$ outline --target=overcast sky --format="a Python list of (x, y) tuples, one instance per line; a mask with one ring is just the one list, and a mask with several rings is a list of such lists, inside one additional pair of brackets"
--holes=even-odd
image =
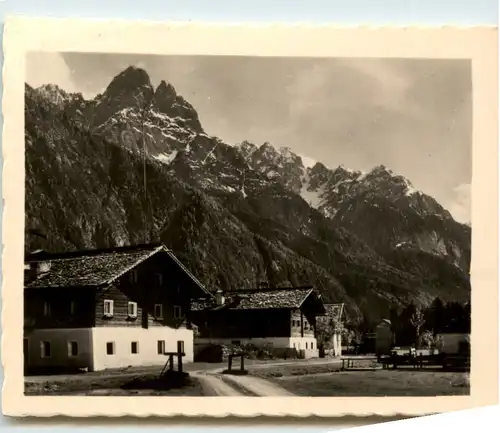
[(208, 134), (218, 136), (231, 144), (247, 140), (258, 145), (268, 141), (277, 147), (287, 146), (297, 153), (332, 167), (342, 164), (347, 167), (366, 171), (382, 163), (398, 174), (406, 176), (416, 188), (434, 197), (460, 221), (470, 222), (470, 197), (472, 138), (472, 90), (470, 62), (465, 60), (383, 59), (334, 59), (196, 56), (158, 56), (66, 53), (36, 53), (27, 56), (27, 82), (34, 87), (48, 83), (57, 84), (67, 91), (79, 91), (89, 98), (103, 92), (113, 77), (130, 65), (144, 67), (155, 86), (163, 79), (173, 84), (179, 94), (185, 97), (198, 111), (202, 125)]

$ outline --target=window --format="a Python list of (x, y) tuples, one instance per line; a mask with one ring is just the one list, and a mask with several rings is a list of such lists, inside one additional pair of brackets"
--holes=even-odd
[(305, 322), (304, 327), (305, 330), (309, 329), (308, 328), (308, 324), (309, 323)]
[(74, 357), (78, 356), (78, 342), (74, 341), (68, 341), (68, 356), (70, 357)]
[(137, 354), (139, 350), (138, 349), (138, 342), (132, 342), (131, 345), (131, 353), (133, 354)]
[(115, 343), (113, 342), (107, 342), (106, 345), (106, 354), (109, 355), (114, 355), (115, 351)]
[(174, 318), (177, 319), (181, 319), (182, 317), (182, 310), (181, 306), (174, 305), (173, 310), (174, 308)]
[(296, 347), (296, 343), (293, 343), (293, 347), (295, 350)]
[(306, 341), (305, 345), (306, 351), (308, 348), (308, 344)]
[(182, 340), (178, 341), (177, 342), (177, 352), (180, 353), (184, 353), (184, 341), (180, 341)]
[(41, 344), (41, 357), (43, 358), (47, 358), (51, 356), (51, 345), (49, 341), (42, 341)]
[(157, 273), (158, 284), (161, 286), (163, 285), (163, 274), (161, 273)]
[(49, 301), (44, 301), (44, 316), (46, 317), (50, 317), (51, 313), (51, 306)]
[(311, 342), (311, 349), (314, 349), (314, 343)]
[(135, 302), (128, 302), (128, 317), (131, 318), (136, 318), (137, 316), (137, 303)]
[(104, 303), (104, 315), (108, 317), (114, 316), (113, 315), (113, 300), (105, 300)]
[(138, 277), (137, 270), (132, 270), (129, 274), (129, 282), (132, 284), (137, 283), (138, 279)]
[(163, 355), (165, 352), (165, 341), (163, 340), (159, 340), (157, 343), (157, 348), (158, 354), (159, 354)]
[(155, 304), (154, 307), (154, 315), (156, 319), (162, 319), (163, 317), (163, 305), (161, 304)]

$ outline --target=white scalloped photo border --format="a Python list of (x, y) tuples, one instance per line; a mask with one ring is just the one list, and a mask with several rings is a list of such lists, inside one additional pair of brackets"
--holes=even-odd
[[(130, 416), (239, 417), (275, 416), (282, 417), (325, 417), (382, 415), (387, 416), (403, 415), (408, 416), (459, 410), (493, 404), (497, 401), (498, 288), (497, 271), (497, 142), (497, 94), (497, 29), (493, 27), (339, 27), (324, 25), (233, 24), (169, 23), (14, 17), (7, 19), (4, 32), (3, 107), (3, 188), (4, 210), (3, 214), (2, 355), (4, 377), (2, 406), (4, 414), (11, 416), (52, 417), (56, 416), (87, 417), (103, 416), (114, 417)], [(472, 329), (471, 396), (435, 397), (181, 397), (111, 397), (24, 396), (22, 348), (24, 229), (24, 73), (25, 55), (28, 51), (66, 51), (153, 54), (328, 57), (457, 58), (471, 59), (473, 75), (473, 162), (472, 197)]]

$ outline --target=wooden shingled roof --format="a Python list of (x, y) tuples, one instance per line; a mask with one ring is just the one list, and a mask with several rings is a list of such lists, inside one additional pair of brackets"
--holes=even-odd
[(270, 289), (266, 288), (251, 290), (246, 290), (226, 292), (224, 294), (225, 301), (223, 305), (217, 305), (215, 299), (193, 301), (191, 307), (192, 311), (227, 309), (236, 310), (265, 309), (299, 309), (308, 297), (313, 296), (318, 304), (320, 314), (324, 313), (323, 304), (319, 295), (318, 296), (312, 287), (297, 287), (295, 288), (278, 288)]
[(108, 285), (146, 260), (156, 254), (162, 252), (166, 253), (200, 289), (208, 295), (210, 295), (201, 282), (196, 279), (179, 261), (172, 252), (162, 245), (153, 244), (123, 247), (108, 249), (79, 251), (59, 254), (40, 252), (25, 257), (25, 269), (29, 269), (30, 264), (40, 266), (41, 272), (38, 272), (35, 278), (25, 280), (25, 288), (72, 287), (94, 287)]
[(342, 323), (342, 318), (344, 307), (343, 302), (338, 304), (325, 304), (325, 308), (326, 314), (320, 318), (318, 318), (318, 321), (323, 321), (323, 322), (334, 325), (336, 327), (340, 327)]

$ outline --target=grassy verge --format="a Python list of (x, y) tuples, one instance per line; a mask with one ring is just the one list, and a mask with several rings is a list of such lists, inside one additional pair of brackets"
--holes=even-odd
[(125, 395), (167, 395), (203, 396), (203, 388), (197, 379), (188, 376), (181, 386), (168, 388), (158, 381), (158, 374), (148, 374), (137, 374), (133, 376), (128, 375), (124, 376), (117, 375), (104, 377), (100, 378), (94, 375), (90, 377), (78, 377), (72, 380), (58, 381), (49, 381), (31, 382), (27, 381), (25, 384), (25, 395)]
[(314, 365), (300, 364), (295, 365), (291, 364), (292, 365), (272, 366), (264, 368), (248, 368), (249, 374), (264, 378), (278, 378), (286, 376), (301, 376), (315, 374), (331, 373), (340, 371), (340, 366), (336, 364), (331, 365), (325, 364)]
[(463, 373), (437, 371), (387, 370), (378, 371), (348, 371), (318, 376), (294, 376), (270, 379), (280, 386), (300, 396), (429, 396), (470, 395), (470, 387), (467, 374)]
[(219, 376), (223, 382), (235, 389), (241, 394), (244, 396), (254, 397), (258, 395), (254, 393), (241, 385), (237, 382), (236, 381), (232, 381), (229, 379), (223, 374), (221, 375), (219, 375)]

